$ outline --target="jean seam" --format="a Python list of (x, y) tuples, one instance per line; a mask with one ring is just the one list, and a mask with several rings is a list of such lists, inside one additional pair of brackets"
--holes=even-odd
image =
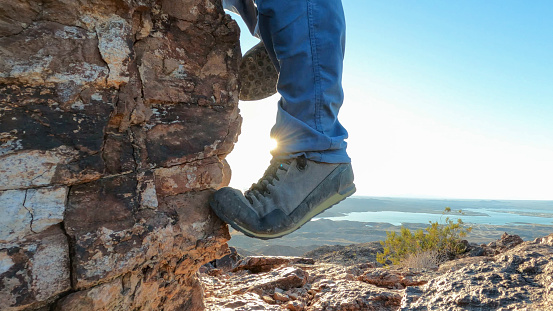
[(315, 117), (315, 126), (316, 130), (322, 132), (321, 109), (321, 85), (320, 68), (318, 56), (317, 38), (314, 25), (313, 8), (314, 5), (311, 0), (307, 0), (307, 14), (309, 29), (309, 35), (311, 52), (311, 56), (313, 65), (313, 69), (315, 89), (315, 94), (314, 103), (315, 109), (314, 113)]

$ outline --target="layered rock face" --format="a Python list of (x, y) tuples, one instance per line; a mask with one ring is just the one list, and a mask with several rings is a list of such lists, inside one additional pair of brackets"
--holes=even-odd
[(240, 56), (237, 24), (224, 14), (219, 0), (0, 0), (0, 310), (32, 310), (41, 308), (59, 310), (198, 310), (203, 307), (202, 290), (195, 273), (201, 265), (227, 253), (227, 227), (210, 212), (207, 202), (212, 190), (228, 183), (231, 174), (224, 158), (232, 149), (240, 128), (237, 73)]

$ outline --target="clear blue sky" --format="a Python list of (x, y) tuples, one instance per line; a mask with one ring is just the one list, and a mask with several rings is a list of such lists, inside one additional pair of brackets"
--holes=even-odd
[[(344, 77), (345, 102), (339, 117), (350, 133), (349, 152), (353, 161), (359, 195), (491, 199), (553, 199), (553, 1), (470, 0), (458, 1), (403, 1), (343, 0), (348, 28)], [(277, 96), (264, 101), (240, 104), (244, 121), (243, 132), (235, 151), (229, 158), (234, 174), (231, 186), (246, 188), (260, 177), (269, 158), (268, 151), (259, 145), (259, 141), (266, 138), (274, 118)], [(241, 23), (243, 52), (257, 42)], [(259, 164), (242, 163), (238, 159), (252, 156), (261, 159)]]

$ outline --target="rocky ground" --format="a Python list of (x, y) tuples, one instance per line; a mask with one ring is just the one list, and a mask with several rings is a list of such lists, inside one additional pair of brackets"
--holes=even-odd
[(383, 268), (374, 261), (374, 254), (379, 248), (373, 243), (358, 245), (322, 248), (309, 253), (314, 258), (300, 257), (248, 257), (240, 259), (238, 254), (234, 253), (227, 257), (202, 267), (200, 274), (205, 293), (205, 301), (207, 310), (381, 310), (553, 310), (553, 235), (525, 242), (517, 236), (505, 234), (498, 240), (485, 245), (472, 244), (467, 252), (455, 260), (447, 261), (438, 266), (421, 269), (402, 267)]

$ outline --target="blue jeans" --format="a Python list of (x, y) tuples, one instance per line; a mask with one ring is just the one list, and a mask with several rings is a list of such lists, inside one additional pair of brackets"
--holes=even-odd
[(337, 118), (344, 97), (341, 83), (345, 48), (345, 20), (341, 0), (256, 0), (258, 17), (257, 27), (267, 50), (279, 74), (277, 89), (281, 96), (278, 105), (276, 123), (271, 130), (271, 137), (278, 141), (278, 147), (271, 153), (276, 159), (285, 159), (305, 155), (308, 159), (319, 162), (336, 163), (347, 163), (351, 161), (346, 151), (347, 144), (345, 140), (348, 134)]

